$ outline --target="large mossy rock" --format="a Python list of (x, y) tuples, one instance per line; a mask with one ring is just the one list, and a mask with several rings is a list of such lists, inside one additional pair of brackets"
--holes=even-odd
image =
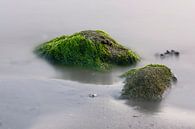
[(122, 65), (131, 65), (135, 63), (139, 60), (139, 56), (132, 51), (128, 49), (121, 45), (113, 39), (106, 33), (102, 31), (98, 30), (88, 30), (86, 31), (82, 31), (69, 36), (64, 35), (42, 44), (35, 49), (36, 53), (40, 56), (45, 58), (50, 61), (54, 63), (57, 63), (65, 65), (76, 66), (92, 69), (100, 71), (105, 71), (111, 68), (111, 64)]
[(150, 100), (160, 100), (165, 90), (171, 86), (172, 81), (175, 81), (176, 79), (170, 69), (164, 65), (156, 65), (152, 64), (144, 67), (143, 68), (133, 69), (127, 72), (122, 75), (124, 77), (126, 77), (124, 88), (123, 87), (122, 94), (123, 96), (127, 96), (133, 99)]

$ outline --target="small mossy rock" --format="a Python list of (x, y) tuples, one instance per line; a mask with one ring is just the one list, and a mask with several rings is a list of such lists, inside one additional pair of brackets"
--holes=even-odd
[(137, 69), (133, 69), (123, 74), (122, 77), (126, 77), (125, 83), (124, 87), (122, 91), (122, 96), (127, 96), (133, 99), (150, 100), (161, 100), (162, 98), (162, 96), (166, 89), (170, 87), (173, 80), (174, 76), (170, 69), (166, 66), (165, 65), (151, 64), (152, 65), (148, 65), (142, 68)]
[(132, 51), (126, 48), (118, 43), (106, 33), (102, 31), (98, 30), (89, 30), (85, 31), (82, 31), (69, 36), (64, 35), (42, 44), (36, 48), (35, 52), (40, 56), (43, 57), (52, 62), (66, 65), (77, 66), (96, 70), (101, 71), (105, 71), (110, 69), (112, 64), (121, 65), (131, 65), (135, 63), (140, 60), (139, 56)]

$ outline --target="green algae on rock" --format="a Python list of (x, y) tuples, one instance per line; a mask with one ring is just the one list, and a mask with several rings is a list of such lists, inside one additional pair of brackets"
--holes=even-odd
[(175, 81), (176, 78), (168, 67), (164, 65), (155, 64), (151, 64), (144, 67), (136, 69), (133, 69), (123, 74), (122, 77), (126, 77), (125, 83), (124, 87), (122, 91), (122, 96), (126, 96), (133, 99), (152, 100), (158, 100), (162, 99), (163, 92), (167, 91), (165, 90), (171, 86), (172, 81)]
[(42, 44), (36, 48), (35, 52), (40, 56), (45, 58), (50, 61), (54, 63), (57, 63), (65, 65), (77, 66), (96, 70), (101, 71), (105, 71), (110, 69), (112, 65), (112, 64), (119, 65), (131, 65), (135, 63), (140, 60), (139, 56), (132, 51), (128, 49), (121, 45), (112, 38), (106, 33), (102, 31), (98, 30), (89, 30), (85, 31), (82, 31), (69, 36), (64, 35)]

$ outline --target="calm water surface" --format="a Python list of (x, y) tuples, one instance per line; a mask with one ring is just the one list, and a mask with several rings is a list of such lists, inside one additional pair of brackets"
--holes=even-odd
[[(195, 3), (191, 0), (183, 1), (169, 0), (161, 1), (151, 0), (147, 1), (141, 0), (137, 1), (131, 0), (124, 0), (120, 1), (112, 0), (105, 1), (101, 0), (86, 0), (82, 1), (74, 0), (69, 1), (65, 0), (56, 0), (55, 2), (50, 0), (19, 0), (15, 1), (5, 0), (0, 0), (0, 14), (1, 18), (0, 27), (0, 56), (1, 60), (0, 67), (0, 77), (36, 77), (60, 78), (71, 79), (70, 74), (74, 74), (74, 71), (64, 70), (62, 73), (60, 68), (55, 68), (46, 63), (42, 60), (37, 59), (35, 55), (32, 52), (35, 46), (62, 34), (71, 34), (80, 30), (93, 29), (101, 29), (107, 31), (116, 39), (126, 46), (133, 49), (143, 57), (143, 64), (160, 62), (168, 65), (173, 68), (173, 71), (178, 74), (182, 72), (188, 73), (188, 76), (192, 77), (193, 72), (194, 58), (193, 49), (195, 46), (195, 37), (194, 39), (195, 27), (194, 23), (195, 19), (193, 13), (195, 11), (194, 7)], [(164, 51), (168, 49), (175, 49), (180, 51), (181, 55), (180, 59), (157, 60), (154, 56), (155, 53)], [(114, 83), (116, 75), (108, 74), (106, 79), (109, 84)], [(97, 79), (104, 79), (96, 73), (94, 80), (94, 84)]]
[[(195, 1), (191, 0), (119, 0), (69, 0), (17, 0), (13, 1), (9, 0), (0, 0), (0, 69), (0, 80), (8, 80), (12, 81), (15, 79), (23, 80), (24, 79), (55, 79), (71, 81), (76, 81), (79, 86), (87, 83), (92, 85), (96, 84), (114, 87), (108, 91), (113, 94), (112, 102), (121, 88), (121, 84), (117, 90), (116, 85), (122, 80), (118, 76), (131, 67), (123, 68), (116, 68), (112, 71), (104, 74), (92, 71), (69, 68), (65, 68), (57, 66), (52, 66), (45, 61), (36, 57), (33, 53), (33, 49), (38, 45), (55, 37), (64, 34), (71, 34), (78, 31), (92, 29), (100, 29), (106, 31), (124, 45), (134, 50), (141, 55), (142, 60), (137, 66), (142, 66), (151, 63), (160, 63), (165, 64), (170, 67), (177, 76), (179, 81), (167, 94), (164, 100), (159, 104), (152, 106), (148, 104), (129, 102), (125, 103), (130, 108), (136, 105), (141, 107), (140, 112), (145, 113), (155, 113), (159, 116), (165, 119), (175, 119), (179, 117), (178, 113), (183, 115), (182, 121), (187, 121), (190, 123), (195, 123), (195, 78), (195, 50), (195, 19), (194, 15), (195, 9)], [(174, 58), (160, 59), (155, 57), (156, 53), (164, 52), (169, 49), (179, 50), (181, 54), (179, 58)], [(121, 108), (125, 110), (126, 108)]]

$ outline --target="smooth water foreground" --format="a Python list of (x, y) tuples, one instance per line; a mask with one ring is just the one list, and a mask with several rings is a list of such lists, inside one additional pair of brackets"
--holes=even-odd
[[(194, 79), (195, 75), (195, 56), (194, 52), (195, 44), (195, 25), (194, 10), (195, 2), (191, 0), (182, 1), (180, 0), (151, 0), (147, 1), (143, 0), (109, 0), (105, 1), (101, 0), (73, 0), (69, 1), (65, 0), (19, 0), (15, 1), (7, 0), (0, 0), (0, 84), (0, 129), (92, 129), (109, 129), (130, 128), (134, 129), (163, 128), (191, 129), (195, 128), (195, 105), (194, 101), (195, 95)], [(142, 56), (142, 60), (137, 67), (152, 63), (158, 63), (165, 64), (171, 68), (178, 78), (178, 83), (169, 90), (162, 101), (157, 103), (148, 103), (120, 100), (119, 98), (123, 80), (118, 77), (121, 73), (131, 68), (116, 68), (112, 71), (108, 73), (101, 73), (75, 68), (66, 68), (59, 66), (53, 66), (44, 60), (37, 58), (33, 51), (34, 48), (41, 43), (63, 34), (71, 34), (78, 31), (88, 29), (99, 29), (107, 31), (116, 39), (126, 46), (133, 49)], [(180, 56), (161, 59), (154, 54), (163, 52), (169, 49), (174, 49), (180, 51)], [(97, 93), (99, 97), (91, 98), (87, 96), (91, 93)]]

